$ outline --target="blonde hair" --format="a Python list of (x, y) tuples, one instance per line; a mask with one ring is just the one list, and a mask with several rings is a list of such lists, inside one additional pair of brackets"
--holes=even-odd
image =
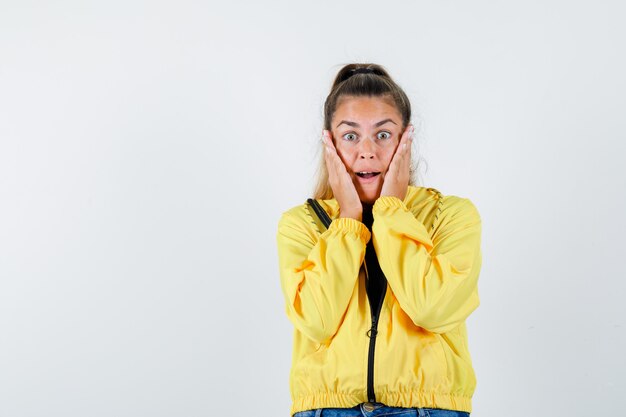
[[(402, 132), (407, 127), (411, 118), (411, 106), (407, 96), (398, 84), (397, 85), (382, 66), (370, 63), (363, 64), (351, 63), (341, 68), (335, 78), (329, 94), (325, 101), (324, 108), (324, 129), (331, 130), (331, 123), (340, 98), (346, 96), (362, 96), (391, 98), (402, 118)], [(314, 199), (332, 199), (334, 195), (330, 185), (323, 152), (323, 145), (320, 140), (320, 156), (313, 195)], [(416, 166), (411, 162), (409, 185), (415, 185)]]

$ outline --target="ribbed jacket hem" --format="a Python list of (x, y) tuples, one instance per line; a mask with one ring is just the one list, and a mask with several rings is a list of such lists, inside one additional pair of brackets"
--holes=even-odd
[[(472, 406), (471, 397), (460, 396), (451, 394), (416, 391), (376, 393), (376, 400), (389, 406), (411, 408), (437, 408), (460, 411), (471, 413)], [(297, 412), (322, 408), (350, 408), (365, 401), (361, 395), (354, 395), (339, 393), (330, 392), (326, 393), (320, 393), (308, 396), (298, 397), (293, 401), (290, 413), (292, 415)]]

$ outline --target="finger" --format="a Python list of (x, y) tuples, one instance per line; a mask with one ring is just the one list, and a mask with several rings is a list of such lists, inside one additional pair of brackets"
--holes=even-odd
[(339, 171), (345, 171), (347, 172), (346, 168), (330, 138), (329, 132), (326, 129), (324, 135), (324, 140), (326, 145), (327, 153), (330, 158), (332, 162)]
[(330, 139), (330, 135), (327, 130), (323, 130), (322, 140), (324, 144), (325, 152), (325, 156), (329, 156), (330, 160), (334, 160), (333, 155), (334, 153), (336, 156), (336, 151), (332, 143), (332, 140)]
[(332, 140), (330, 132), (328, 130), (324, 130), (323, 136), (323, 140), (326, 145), (333, 151), (336, 153), (336, 149)]
[(399, 160), (397, 161), (398, 167), (398, 171), (403, 172), (401, 171), (406, 171), (407, 167), (410, 163), (412, 143), (412, 137), (413, 131), (408, 129), (402, 140), (401, 147), (399, 150), (400, 155), (399, 156)]
[(358, 195), (355, 188), (351, 177), (343, 161), (339, 155), (330, 138), (330, 132), (324, 130), (322, 137), (325, 148), (325, 160), (329, 176), (329, 182), (337, 199), (348, 196), (358, 199)]
[(389, 171), (394, 171), (397, 169), (397, 165), (399, 164), (401, 159), (404, 157), (406, 149), (407, 133), (406, 130), (402, 136), (395, 151), (389, 166)]
[(332, 155), (332, 151), (328, 144), (328, 141), (326, 131), (323, 131), (322, 140), (324, 147), (324, 158), (326, 166), (329, 176), (329, 180), (334, 183), (336, 166), (334, 162)]
[(398, 145), (390, 163), (388, 171), (389, 174), (397, 175), (401, 172), (407, 170), (407, 168), (410, 164), (411, 138), (413, 134), (414, 130), (412, 125), (409, 125), (405, 130)]
[(414, 129), (412, 125), (409, 125), (406, 130), (402, 140), (403, 141), (401, 150), (403, 162), (406, 164), (410, 159), (412, 143), (414, 136)]
[(398, 169), (402, 176), (410, 175), (411, 159), (412, 143), (414, 136), (414, 131), (413, 126), (410, 126), (407, 133), (403, 146), (402, 157)]
[(402, 136), (402, 141), (404, 142), (402, 146), (403, 150), (410, 147), (412, 143), (414, 136), (414, 126), (410, 124), (409, 124), (405, 130)]
[(336, 153), (336, 151), (334, 147), (330, 138), (330, 136), (327, 130), (323, 130), (322, 140), (323, 144), (324, 142), (325, 153), (328, 154)]
[(325, 149), (324, 156), (327, 169), (329, 176), (329, 181), (330, 183), (340, 187), (348, 180), (351, 182), (351, 179), (345, 177), (347, 175), (347, 170), (343, 162), (337, 153), (326, 131), (323, 133), (323, 138)]

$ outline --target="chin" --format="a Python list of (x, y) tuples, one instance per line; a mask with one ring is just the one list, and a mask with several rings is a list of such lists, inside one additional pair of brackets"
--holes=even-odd
[(361, 195), (360, 198), (360, 199), (363, 204), (372, 205), (373, 205), (376, 200), (378, 197), (377, 195), (373, 196), (365, 196)]
[(360, 200), (362, 204), (373, 205), (380, 195), (380, 193), (382, 190), (382, 182), (379, 178), (379, 180), (373, 183), (367, 184), (362, 184), (356, 181), (354, 183), (356, 189)]
[(366, 190), (361, 190), (358, 192), (361, 203), (364, 204), (373, 205), (376, 200), (378, 199), (380, 192), (380, 190), (376, 189), (377, 190), (372, 190), (364, 191)]

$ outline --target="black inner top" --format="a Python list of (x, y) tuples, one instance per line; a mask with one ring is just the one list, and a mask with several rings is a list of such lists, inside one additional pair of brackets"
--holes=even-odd
[[(380, 267), (373, 243), (373, 238), (370, 239), (366, 247), (365, 260), (367, 268), (367, 275), (366, 288), (372, 312), (377, 312), (379, 308), (383, 293), (386, 288), (386, 279)], [(371, 205), (370, 207), (363, 205), (362, 222), (372, 232), (373, 217)]]

